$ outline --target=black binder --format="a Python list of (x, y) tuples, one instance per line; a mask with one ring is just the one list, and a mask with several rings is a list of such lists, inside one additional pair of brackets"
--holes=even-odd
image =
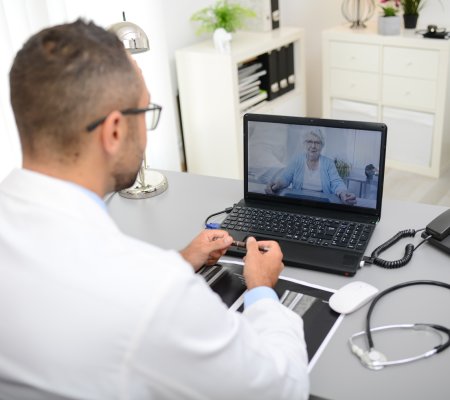
[(286, 58), (288, 82), (288, 90), (291, 90), (295, 88), (295, 71), (294, 66), (295, 68), (294, 61), (294, 44), (290, 43), (287, 47), (286, 53), (287, 57)]
[(280, 93), (279, 87), (278, 70), (278, 50), (275, 49), (267, 53), (262, 54), (257, 58), (263, 63), (263, 67), (267, 72), (265, 76), (261, 76), (261, 89), (265, 90), (268, 95), (267, 100), (272, 100), (278, 97)]
[(271, 0), (271, 4), (272, 24), (272, 29), (274, 29), (279, 28), (280, 24), (280, 18), (279, 5), (279, 1), (277, 0)]
[(288, 87), (288, 82), (287, 59), (287, 46), (283, 46), (277, 51), (278, 53), (278, 74), (279, 90), (279, 94), (281, 95), (285, 93), (289, 90)]
[(272, 100), (280, 95), (279, 79), (278, 66), (278, 50), (275, 49), (267, 53), (268, 57), (268, 78), (269, 82), (268, 93), (269, 95), (267, 99)]

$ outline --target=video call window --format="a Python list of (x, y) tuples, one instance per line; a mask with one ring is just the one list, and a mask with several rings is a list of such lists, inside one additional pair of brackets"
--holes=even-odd
[(297, 125), (249, 121), (248, 132), (248, 186), (249, 192), (348, 205), (359, 207), (376, 208), (381, 141), (381, 132), (375, 131), (348, 129), (302, 125)]

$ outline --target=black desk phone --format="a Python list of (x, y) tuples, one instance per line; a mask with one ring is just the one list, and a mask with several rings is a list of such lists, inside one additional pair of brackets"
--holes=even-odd
[(448, 209), (429, 223), (426, 228), (422, 234), (422, 238), (431, 235), (428, 241), (431, 245), (433, 245), (442, 250), (450, 254), (450, 209)]

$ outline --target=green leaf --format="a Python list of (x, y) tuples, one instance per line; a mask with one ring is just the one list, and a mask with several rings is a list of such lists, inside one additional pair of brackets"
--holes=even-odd
[(198, 11), (191, 16), (191, 21), (197, 22), (199, 26), (196, 31), (196, 34), (199, 35), (203, 33), (212, 32), (218, 28), (222, 28), (229, 32), (233, 32), (245, 26), (245, 19), (255, 17), (256, 13), (252, 10), (244, 7), (236, 3), (230, 3), (225, 0), (218, 0), (215, 5), (204, 8)]

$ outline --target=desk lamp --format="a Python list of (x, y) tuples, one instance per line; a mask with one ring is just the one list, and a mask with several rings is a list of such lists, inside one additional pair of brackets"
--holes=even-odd
[[(139, 171), (135, 185), (129, 188), (120, 191), (119, 194), (124, 197), (132, 199), (138, 199), (147, 198), (159, 195), (167, 189), (168, 185), (166, 177), (159, 172), (149, 170), (146, 161), (146, 154), (144, 150), (143, 159), (143, 163)], [(126, 20), (124, 11), (123, 14), (123, 21), (112, 25), (108, 30), (117, 35), (124, 45), (125, 48), (133, 54), (141, 53), (149, 50), (149, 43), (148, 38), (144, 31), (137, 25)]]

